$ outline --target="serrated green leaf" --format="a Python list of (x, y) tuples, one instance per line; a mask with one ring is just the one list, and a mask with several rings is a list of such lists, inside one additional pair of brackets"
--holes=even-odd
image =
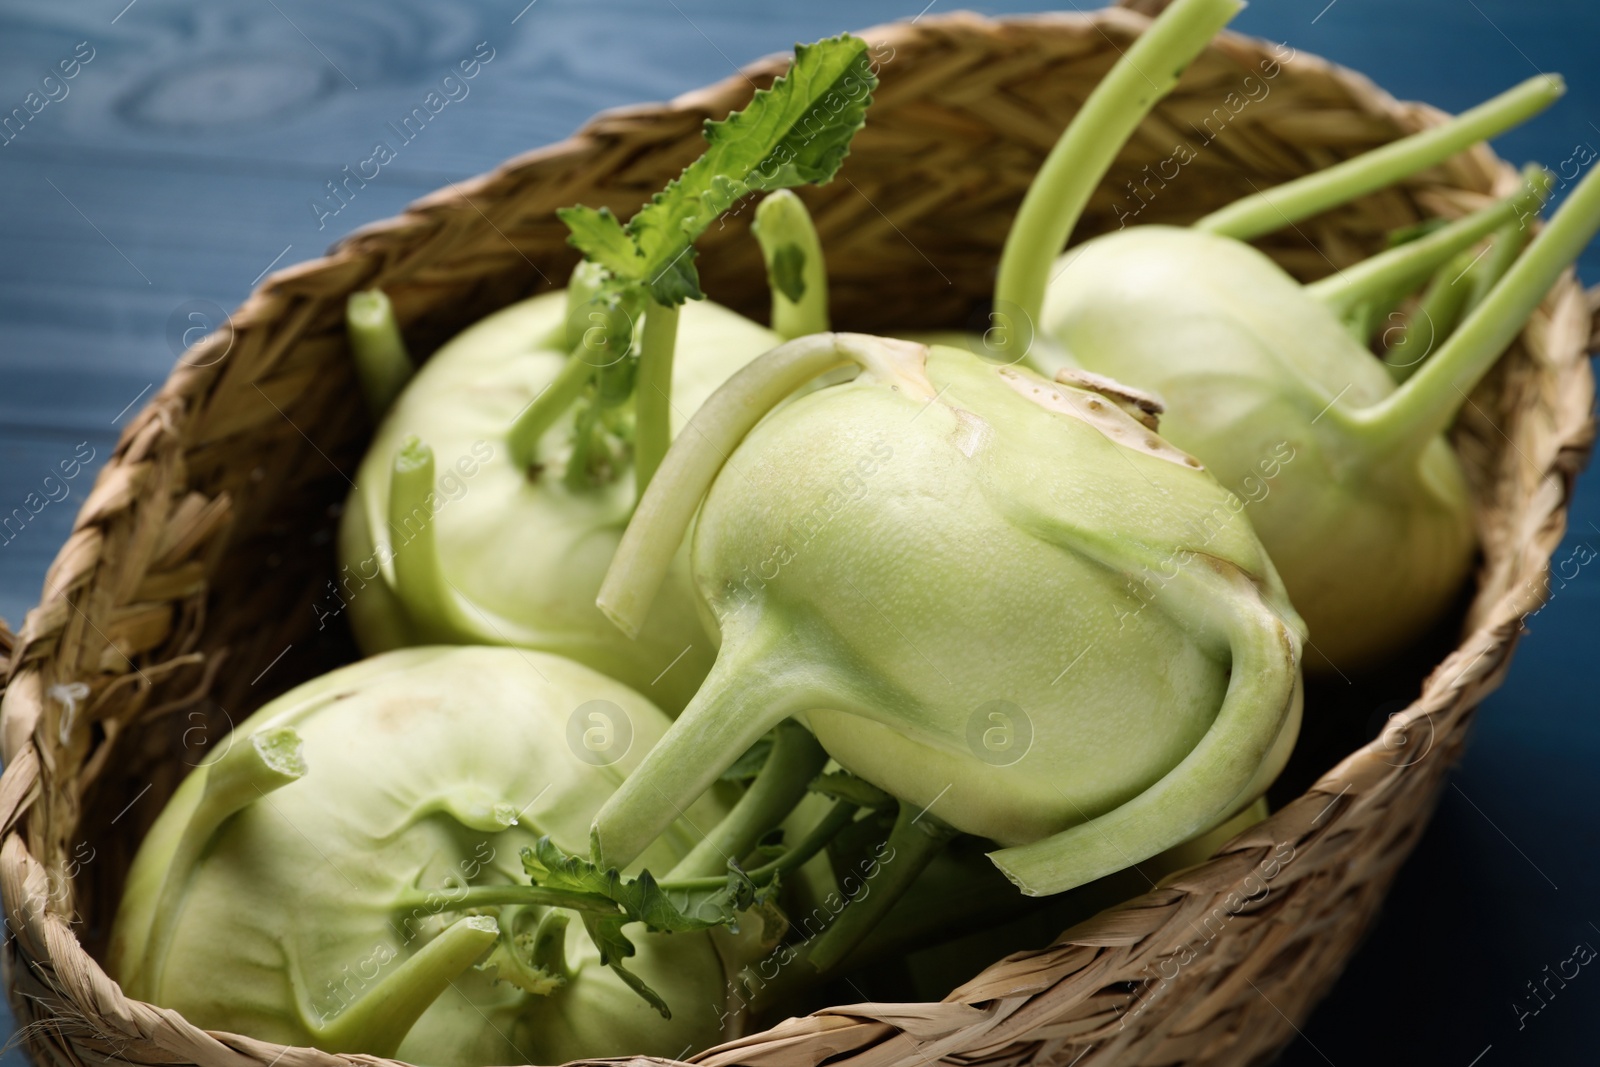
[(556, 214), (570, 229), (568, 241), (592, 260), (604, 266), (619, 278), (636, 279), (644, 269), (637, 245), (608, 208), (594, 209), (581, 205), (559, 209)]
[(797, 47), (792, 68), (769, 89), (758, 91), (748, 106), (719, 122), (706, 123), (707, 152), (632, 217), (624, 230), (634, 243), (632, 258), (620, 244), (613, 219), (587, 209), (568, 209), (560, 215), (574, 230), (573, 243), (614, 271), (619, 277), (645, 283), (659, 302), (674, 304), (701, 296), (694, 267), (685, 251), (723, 212), (748, 193), (830, 181), (848, 153), (850, 140), (863, 123), (876, 83), (865, 41), (848, 34)]
[(623, 965), (623, 961), (635, 954), (635, 947), (622, 931), (627, 919), (620, 917), (584, 915), (584, 924), (591, 938), (599, 950), (602, 964), (608, 967), (626, 984), (664, 1018), (671, 1020), (671, 1011), (665, 1000), (638, 976)]
[(663, 306), (677, 305), (691, 299), (701, 299), (705, 296), (698, 285), (698, 274), (693, 263), (697, 255), (691, 245), (686, 245), (678, 256), (646, 281), (652, 299)]

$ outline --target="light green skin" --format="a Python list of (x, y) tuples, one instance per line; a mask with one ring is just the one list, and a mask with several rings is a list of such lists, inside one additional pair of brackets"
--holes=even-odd
[[(1238, 241), (1188, 229), (1141, 225), (1088, 241), (1065, 256), (1048, 289), (1040, 332), (1063, 345), (1065, 357), (1041, 346), (1033, 358), (1048, 375), (1065, 365), (1081, 367), (1157, 394), (1165, 403), (1161, 434), (1202, 460), (1221, 483), (1251, 500), (1247, 513), (1309, 628), (1308, 663), (1348, 670), (1381, 659), (1413, 640), (1446, 610), (1469, 573), (1476, 545), (1466, 482), (1458, 460), (1441, 436), (1408, 455), (1382, 455), (1366, 444), (1348, 415), (1393, 393), (1396, 384), (1377, 359), (1352, 338), (1334, 314), (1262, 253)], [(1286, 442), (1294, 458), (1285, 464), (1270, 463)]]
[[(933, 348), (926, 372), (940, 398), (932, 403), (868, 375), (800, 398), (768, 416), (747, 436), (707, 494), (694, 537), (696, 578), (722, 629), (722, 651), (704, 690), (642, 771), (679, 779), (692, 796), (716, 773), (685, 752), (700, 744), (737, 755), (747, 735), (786, 715), (802, 715), (831, 755), (854, 773), (961, 830), (1011, 844), (1034, 842), (1119, 806), (1174, 769), (1212, 725), (1227, 686), (1230, 596), (1270, 619), (1293, 649), (1277, 669), (1297, 679), (1294, 614), (1265, 552), (1212, 478), (1161, 441), (1167, 459), (1142, 449), (1150, 433), (1125, 415), (1123, 444), (1095, 425), (1041, 407), (1036, 396), (1113, 407), (1094, 392), (1058, 389), (1028, 373), (996, 368), (953, 348)], [(1033, 747), (1008, 767), (985, 762), (969, 746), (969, 723), (992, 700), (1010, 701), (1032, 721)], [(1263, 707), (1257, 713), (1283, 725), (1270, 749), (1255, 753), (1261, 771), (1228, 810), (1247, 804), (1280, 770), (1298, 727), (1298, 689), (1293, 708)], [(1201, 553), (1143, 600), (1130, 584), (1186, 546)]]
[[(444, 346), (423, 366), (383, 420), (356, 477), (340, 529), (340, 558), (351, 578), (344, 598), (358, 643), (367, 654), (408, 645), (434, 643), (508, 644), (548, 651), (576, 660), (625, 683), (673, 715), (691, 699), (714, 659), (715, 643), (697, 612), (685, 552), (677, 561), (637, 642), (624, 637), (593, 604), (634, 502), (634, 477), (626, 470), (606, 487), (574, 493), (556, 475), (532, 479), (512, 462), (507, 436), (517, 414), (551, 382), (567, 357), (554, 342), (565, 331), (566, 293), (552, 292), (515, 304), (476, 323)], [(393, 455), (412, 433), (433, 448), (441, 506), (434, 520), (442, 573), (458, 595), (461, 623), (438, 619), (395, 585), (387, 504)], [(673, 433), (728, 376), (779, 341), (774, 333), (708, 301), (692, 301), (682, 308), (673, 378)], [(541, 455), (559, 457), (571, 420), (562, 418), (544, 439)]]
[[(291, 727), (302, 736), (308, 773), (235, 814), (215, 836), (185, 896), (159, 990), (142, 988), (137, 977), (161, 882), (204, 784), (204, 766), (184, 781), (144, 841), (129, 876), (113, 932), (108, 969), (129, 994), (178, 1011), (194, 1025), (294, 1045), (317, 1045), (317, 1013), (338, 1011), (327, 982), (372, 975), (374, 952), (382, 945), (396, 956), (377, 977), (388, 973), (460, 913), (422, 914), (410, 946), (401, 935), (407, 915), (395, 903), (406, 890), (441, 888), (453, 874), (475, 884), (525, 883), (518, 852), (546, 833), (568, 852), (585, 853), (590, 817), (670, 725), (665, 715), (637, 694), (588, 668), (539, 652), (485, 647), (431, 648), (396, 651), (332, 672), (273, 700), (218, 744), (224, 746), (273, 727)], [(441, 1067), (563, 1062), (584, 1057), (680, 1053), (718, 1040), (723, 970), (709, 934), (639, 935), (632, 967), (667, 998), (675, 1017), (668, 1023), (603, 965), (575, 916), (565, 940), (572, 981), (549, 996), (536, 996), (470, 968), (421, 1017), (397, 1050), (400, 1060)], [(577, 706), (595, 699), (612, 701), (630, 717), (634, 739), (626, 756), (607, 767), (582, 762), (567, 745), (567, 719)], [(443, 811), (451, 805), (483, 811), (500, 802), (522, 809), (519, 824), (503, 830), (474, 829)], [(693, 844), (679, 823), (640, 860), (654, 872), (669, 869)], [(723, 812), (709, 797), (688, 813), (695, 826), (712, 826)], [(501, 924), (512, 921), (511, 908), (498, 908)]]

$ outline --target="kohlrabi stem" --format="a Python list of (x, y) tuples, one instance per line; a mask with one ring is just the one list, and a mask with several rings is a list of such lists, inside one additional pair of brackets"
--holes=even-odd
[(769, 194), (757, 206), (751, 230), (761, 246), (771, 292), (771, 328), (785, 340), (830, 330), (826, 267), (819, 238), (811, 218), (800, 198), (790, 190), (782, 189)]
[(566, 294), (566, 307), (562, 349), (570, 353), (583, 346), (586, 333), (597, 324), (591, 315), (600, 314), (604, 320), (603, 312), (589, 306), (600, 292), (607, 275), (605, 267), (585, 258), (577, 264), (570, 277)]
[[(818, 823), (800, 841), (769, 862), (744, 873), (755, 885), (766, 885), (775, 877), (798, 868), (822, 850), (853, 820), (859, 807), (849, 801), (838, 801)], [(725, 875), (662, 879), (660, 884), (665, 891), (687, 891), (715, 889), (726, 884), (727, 879)]]
[(535, 905), (615, 915), (619, 910), (614, 902), (601, 895), (569, 890), (561, 890), (525, 884), (508, 884), (409, 891), (396, 900), (394, 907), (397, 912), (436, 914), (499, 906)]
[(679, 307), (651, 302), (644, 315), (635, 393), (634, 465), (637, 496), (643, 496), (671, 443), (671, 387), (679, 314)]
[(531, 469), (538, 461), (540, 441), (561, 416), (579, 397), (600, 367), (589, 359), (589, 352), (580, 342), (579, 347), (574, 350), (553, 380), (521, 412), (510, 429), (507, 442), (513, 464), (524, 470)]
[(435, 528), (435, 458), (431, 447), (413, 434), (402, 443), (392, 462), (387, 516), (394, 573), (394, 590), (413, 623), (444, 628), (460, 617), (456, 597), (442, 573)]
[(825, 974), (842, 962), (872, 931), (945, 845), (956, 834), (955, 830), (925, 811), (917, 813), (902, 801), (887, 843), (887, 853), (877, 856), (879, 866), (874, 876), (864, 880), (865, 894), (852, 899), (828, 928), (816, 938), (804, 955), (816, 972)]
[(222, 824), (247, 806), (303, 776), (307, 771), (299, 736), (290, 728), (264, 730), (246, 738), (232, 737), (228, 748), (213, 762), (205, 765), (203, 791), (170, 859), (159, 893), (143, 959), (140, 987), (136, 995), (159, 1001), (166, 959), (178, 919), (184, 912), (184, 899), (201, 856)]
[(1052, 265), (1062, 251), (1087, 202), (1132, 134), (1154, 105), (1176, 86), (1185, 68), (1244, 5), (1242, 0), (1177, 0), (1156, 17), (1099, 82), (1053, 148), (1033, 180), (1009, 232), (1000, 261), (995, 294), (996, 314), (1022, 316), (1025, 323), (1039, 323)]
[(736, 669), (720, 656), (708, 677), (675, 724), (654, 746), (642, 764), (627, 776), (597, 814), (591, 829), (592, 860), (600, 866), (625, 869), (678, 817), (678, 813), (706, 791), (727, 768), (761, 736), (817, 698), (808, 688), (776, 678), (736, 677)]
[[(930, 398), (935, 394), (923, 371), (926, 347), (862, 334), (813, 334), (778, 346), (739, 370), (706, 401), (670, 448), (647, 492), (642, 496), (614, 556), (597, 599), (598, 606), (625, 634), (636, 637), (703, 496), (738, 443), (761, 418), (794, 390), (832, 369), (852, 362), (902, 385), (909, 395)], [(765, 730), (764, 726), (737, 751), (742, 752)]]
[(663, 879), (668, 882), (726, 874), (729, 862), (738, 862), (752, 850), (761, 837), (778, 825), (807, 793), (809, 785), (824, 767), (829, 757), (808, 729), (795, 721), (779, 723), (767, 761), (731, 811), (701, 839)]
[(1532, 166), (1523, 171), (1524, 181), (1515, 194), (1471, 214), (1425, 236), (1377, 254), (1353, 266), (1305, 287), (1307, 292), (1342, 317), (1364, 302), (1385, 302), (1414, 289), (1457, 254), (1510, 223), (1514, 225), (1537, 214), (1551, 185), (1550, 175), (1540, 167)]
[(1242, 240), (1253, 239), (1397, 182), (1441, 162), (1481, 141), (1487, 140), (1532, 118), (1560, 98), (1566, 89), (1558, 75), (1539, 75), (1448, 121), (1327, 168), (1246, 197), (1195, 222), (1193, 228)]
[(548, 974), (565, 980), (571, 977), (565, 951), (565, 937), (571, 916), (560, 910), (552, 909), (547, 911), (540, 917), (534, 933), (533, 942), (529, 955), (531, 964)]
[(1531, 235), (1531, 229), (1524, 220), (1519, 219), (1502, 226), (1493, 239), (1488, 252), (1472, 266), (1468, 274), (1470, 288), (1463, 311), (1468, 312), (1482, 302), (1517, 260)]
[(316, 1046), (329, 1053), (350, 1052), (391, 1059), (418, 1018), (468, 968), (478, 961), (499, 940), (497, 921), (488, 916), (467, 916), (449, 926), (326, 1024), (308, 1026), (317, 1037)]
[(380, 290), (367, 290), (354, 293), (348, 298), (346, 320), (347, 334), (365, 401), (374, 420), (380, 419), (414, 373), (414, 365), (406, 349), (388, 296)]
[(1381, 360), (1396, 383), (1403, 383), (1419, 368), (1423, 360), (1454, 330), (1465, 312), (1472, 285), (1469, 275), (1474, 269), (1478, 254), (1469, 249), (1448, 261), (1427, 285), (1394, 344), (1387, 344)]
[(1600, 171), (1597, 167), (1582, 180), (1490, 293), (1408, 381), (1379, 403), (1345, 416), (1377, 462), (1390, 462), (1403, 450), (1417, 452), (1448, 427), (1466, 398), (1524, 326), (1531, 314), (1600, 228)]
[(1070, 889), (1126, 867), (1207, 830), (1250, 798), (1241, 795), (1255, 785), (1265, 759), (1276, 750), (1286, 725), (1294, 721), (1300, 674), (1296, 660), (1298, 647), (1284, 621), (1261, 601), (1259, 590), (1244, 573), (1230, 569), (1181, 574), (1164, 589), (1173, 617), (1187, 620), (1196, 634), (1220, 634), (1231, 657), (1228, 687), (1212, 726), (1181, 762), (1143, 792), (1116, 807), (1042, 840), (989, 853), (992, 862), (1028, 896), (1044, 896)]

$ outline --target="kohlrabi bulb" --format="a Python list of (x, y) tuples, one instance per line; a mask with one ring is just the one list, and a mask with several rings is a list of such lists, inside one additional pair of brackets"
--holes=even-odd
[[(545, 834), (570, 853), (586, 850), (592, 815), (666, 730), (668, 718), (638, 694), (588, 668), (536, 651), (484, 647), (427, 647), (390, 652), (310, 681), (268, 704), (219, 743), (219, 753), (183, 782), (141, 846), (115, 923), (108, 966), (128, 994), (177, 1011), (196, 1026), (335, 1052), (364, 1053), (442, 1067), (537, 1063), (634, 1054), (676, 1055), (718, 1040), (725, 973), (710, 933), (640, 934), (630, 967), (666, 995), (674, 1016), (666, 1021), (606, 966), (571, 911), (513, 903), (472, 907), (457, 903), (470, 887), (529, 886), (518, 853)], [(639, 858), (653, 870), (665, 871), (690, 850), (695, 836), (679, 823)], [(701, 828), (715, 824), (722, 811), (708, 797), (687, 814)]]
[(1109, 375), (1158, 395), (1165, 404), (1162, 434), (1201, 459), (1220, 482), (1249, 502), (1245, 513), (1268, 550), (1309, 630), (1308, 657), (1346, 670), (1366, 665), (1401, 646), (1432, 623), (1456, 596), (1473, 563), (1476, 541), (1465, 478), (1454, 452), (1436, 431), (1414, 442), (1363, 431), (1350, 416), (1396, 392), (1394, 379), (1330, 309), (1258, 250), (1231, 238), (1174, 227), (1139, 226), (1094, 239), (1073, 250), (1049, 287), (1040, 328), (1065, 349), (1067, 365)]
[[(518, 645), (563, 655), (619, 679), (673, 714), (690, 698), (714, 659), (714, 644), (697, 613), (684, 554), (637, 642), (625, 640), (594, 607), (594, 597), (635, 502), (634, 480), (626, 471), (577, 487), (563, 477), (573, 416), (569, 410), (544, 435), (537, 462), (529, 464), (512, 441), (514, 425), (535, 399), (554, 389), (570, 358), (568, 296), (556, 291), (513, 305), (471, 326), (433, 355), (387, 412), (356, 477), (340, 530), (341, 571), (318, 611), (323, 616), (347, 609), (359, 644), (369, 653), (411, 644), (474, 643)], [(779, 341), (773, 333), (709, 301), (691, 301), (682, 308), (672, 380), (672, 416), (676, 429), (728, 375)], [(607, 329), (596, 312), (596, 326), (578, 318), (577, 334)]]
[[(706, 683), (672, 729), (602, 811), (595, 825), (600, 853), (612, 862), (633, 857), (668, 823), (662, 814), (700, 794), (726, 765), (776, 720), (797, 715), (845, 768), (959, 830), (999, 841), (994, 861), (1028, 893), (1055, 892), (1129, 865), (1205, 830), (1257, 797), (1282, 767), (1298, 730), (1300, 623), (1236, 496), (1156, 433), (1152, 402), (1093, 375), (1054, 384), (1025, 369), (994, 366), (960, 350), (848, 335), (820, 335), (787, 344), (746, 369), (709, 402), (653, 482), (602, 593), (602, 604), (626, 627), (643, 607), (661, 562), (633, 555), (667, 553), (723, 450), (732, 452), (706, 495), (694, 535), (694, 575), (722, 630), (721, 652)], [(739, 437), (757, 414), (801, 381), (840, 362), (840, 351), (868, 368), (853, 381), (797, 398)]]

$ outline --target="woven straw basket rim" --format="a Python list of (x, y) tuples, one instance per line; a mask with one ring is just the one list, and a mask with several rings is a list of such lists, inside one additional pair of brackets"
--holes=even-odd
[[(238, 559), (261, 566), (301, 495), (329, 502), (342, 487), (327, 471), (359, 455), (363, 431), (330, 394), (351, 390), (339, 332), (344, 296), (375, 284), (390, 289), (407, 330), (438, 341), (485, 312), (530, 292), (571, 262), (550, 209), (581, 200), (628, 210), (691, 156), (701, 121), (739, 106), (786, 65), (779, 56), (668, 103), (604, 112), (571, 138), (441, 191), (261, 284), (223, 329), (186, 354), (156, 397), (126, 428), (46, 578), (46, 594), (14, 638), (0, 728), (0, 886), (13, 935), (4, 948), (9, 991), (28, 1046), (41, 1063), (318, 1067), (375, 1057), (334, 1055), (197, 1029), (175, 1012), (126, 998), (82, 944), (71, 918), (87, 900), (103, 918), (121, 872), (110, 857), (80, 872), (71, 847), (87, 833), (125, 859), (99, 810), (133, 795), (114, 792), (137, 764), (170, 791), (183, 769), (145, 757), (151, 722), (206, 697), (244, 709), (270, 697), (246, 684), (285, 642), (310, 628), (297, 572), (276, 583), (237, 577)], [(846, 1004), (782, 1023), (693, 1057), (707, 1065), (906, 1067), (921, 1063), (1244, 1064), (1268, 1058), (1336, 976), (1424, 825), (1477, 702), (1503, 678), (1524, 615), (1541, 604), (1548, 561), (1564, 530), (1567, 501), (1593, 440), (1589, 304), (1569, 274), (1554, 288), (1506, 361), (1479, 389), (1454, 433), (1478, 502), (1484, 557), (1460, 640), (1382, 733), (1207, 861), (1068, 931), (1050, 947), (1002, 958), (937, 1004)], [(1072, 105), (1070, 78), (1036, 78), (1040, 69), (1101, 71), (1147, 19), (1126, 9), (990, 20), (965, 12), (879, 27), (861, 35), (897, 57), (841, 182), (806, 194), (828, 248), (840, 323), (875, 325), (937, 305), (956, 325), (962, 309), (915, 286), (899, 305), (882, 278), (921, 278), (930, 267), (957, 293), (981, 292), (1005, 218)], [(1304, 54), (1283, 58), (1281, 89), (1298, 107), (1261, 112), (1202, 164), (1219, 169), (1155, 209), (1197, 215), (1206, 195), (1229, 198), (1228, 167), (1287, 177), (1443, 119), (1433, 108), (1400, 104), (1359, 75)], [(1350, 262), (1382, 231), (1426, 212), (1458, 215), (1511, 188), (1516, 173), (1480, 146), (1404, 186), (1302, 226), (1325, 257)], [(743, 221), (707, 241), (707, 291), (736, 307), (757, 307), (765, 283), (738, 239)], [(1220, 84), (1263, 61), (1266, 44), (1224, 33), (1187, 76)], [(925, 184), (892, 190), (895, 222), (861, 191), (880, 164)], [(1011, 184), (987, 199), (966, 186), (975, 144), (987, 137), (983, 163)], [(1301, 244), (1262, 243), (1298, 274), (1322, 270)], [(1139, 165), (1163, 136), (1160, 109), (1128, 151)], [(230, 590), (268, 598), (290, 589), (248, 618)], [(282, 456), (283, 487), (251, 472)], [(847, 293), (879, 285), (872, 310)], [(1223, 928), (1202, 940), (1195, 932), (1218, 915)], [(84, 681), (86, 697), (54, 688)], [(942, 224), (920, 224), (937, 207)]]

